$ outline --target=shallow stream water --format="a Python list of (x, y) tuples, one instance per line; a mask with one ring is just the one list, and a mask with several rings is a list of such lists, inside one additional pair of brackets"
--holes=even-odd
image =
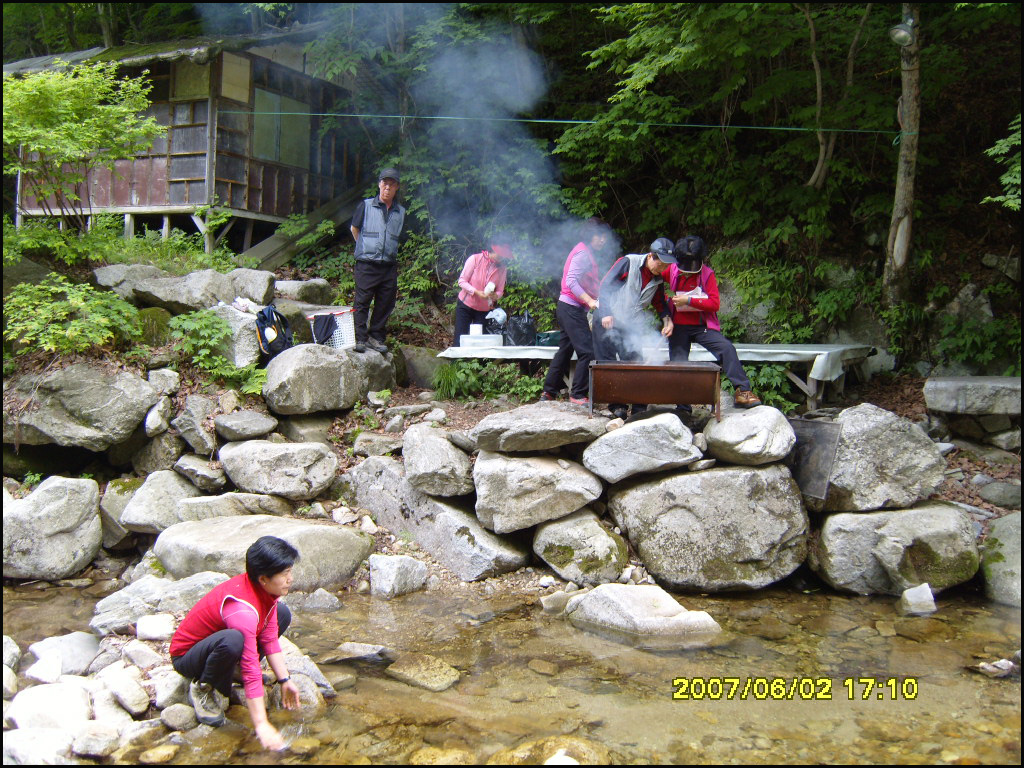
[[(463, 672), (459, 684), (437, 694), (387, 678), (383, 664), (350, 664), (357, 684), (339, 692), (324, 714), (305, 719), (280, 710), (271, 716), (301, 754), (268, 755), (240, 725), (185, 739), (174, 764), (281, 763), (402, 763), (440, 756), (446, 761), (485, 762), (499, 750), (552, 735), (571, 735), (607, 748), (614, 763), (905, 763), (1020, 764), (1020, 680), (991, 680), (964, 667), (1009, 656), (1020, 647), (1020, 610), (989, 603), (970, 587), (938, 596), (939, 612), (928, 618), (902, 618), (890, 597), (862, 598), (774, 589), (732, 597), (676, 596), (686, 608), (708, 611), (725, 630), (713, 648), (669, 653), (643, 651), (581, 631), (541, 611), (537, 593), (490, 596), (478, 584), (457, 594), (420, 592), (387, 601), (352, 594), (337, 613), (298, 615), (288, 636), (315, 660), (346, 640), (435, 655)], [(22, 646), (44, 637), (87, 628), (95, 600), (72, 588), (4, 588), (4, 631)], [(242, 720), (244, 708), (234, 707), (228, 715)]]

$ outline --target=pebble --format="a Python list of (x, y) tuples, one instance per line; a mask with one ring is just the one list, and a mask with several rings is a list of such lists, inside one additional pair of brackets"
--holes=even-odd
[(295, 739), (289, 746), (289, 750), (296, 755), (308, 756), (313, 754), (320, 749), (321, 744), (320, 740), (310, 736), (303, 736)]
[(140, 763), (148, 765), (153, 765), (164, 764), (171, 761), (176, 755), (180, 748), (180, 746), (172, 744), (164, 744), (145, 751), (138, 758)]
[(546, 676), (552, 676), (558, 673), (559, 669), (557, 664), (541, 659), (532, 659), (527, 666), (536, 673)]
[(368, 515), (363, 515), (359, 528), (364, 532), (372, 535), (378, 532), (378, 527)]

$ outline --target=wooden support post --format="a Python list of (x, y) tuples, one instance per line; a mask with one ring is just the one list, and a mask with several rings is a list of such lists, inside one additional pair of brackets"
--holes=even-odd
[(170, 236), (170, 216), (165, 214), (162, 218), (162, 223), (161, 236), (163, 240), (168, 240)]
[(242, 251), (243, 253), (249, 250), (251, 246), (255, 219), (246, 219), (246, 227), (243, 242), (243, 247)]
[(204, 249), (207, 254), (212, 253), (214, 249), (213, 237), (204, 220), (200, 217), (193, 213), (190, 216), (199, 231), (203, 236), (204, 240)]
[(134, 215), (130, 213), (124, 213), (124, 235), (125, 239), (129, 239), (135, 237), (135, 228)]

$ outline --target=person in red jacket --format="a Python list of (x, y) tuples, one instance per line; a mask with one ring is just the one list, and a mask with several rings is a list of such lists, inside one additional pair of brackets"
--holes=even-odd
[(456, 302), (455, 326), (453, 346), (460, 346), (460, 336), (469, 334), (471, 324), (483, 324), (488, 313), (502, 296), (505, 288), (507, 273), (507, 264), (514, 257), (508, 240), (501, 237), (494, 237), (491, 241), (490, 249), (471, 255), (466, 261), (457, 283), (461, 289)]
[(734, 346), (721, 332), (717, 314), (721, 302), (714, 271), (704, 263), (706, 247), (702, 238), (690, 235), (675, 241), (673, 253), (677, 263), (669, 266), (665, 277), (666, 291), (671, 293), (673, 327), (669, 337), (670, 361), (688, 361), (691, 343), (695, 341), (710, 352), (723, 368), (726, 376), (735, 388), (735, 406), (748, 409), (762, 403), (751, 390), (751, 384), (740, 362)]
[(278, 638), (291, 622), (291, 612), (278, 600), (289, 592), (292, 581), (292, 569), (299, 552), (280, 537), (264, 536), (251, 545), (246, 552), (246, 571), (215, 587), (191, 609), (172, 637), (170, 651), (174, 670), (191, 681), (188, 697), (200, 722), (214, 726), (221, 726), (235, 670), (240, 664), (247, 705), (257, 736), (265, 749), (280, 750), (285, 746), (281, 733), (267, 720), (260, 656), (265, 656), (281, 687), (282, 702), (287, 709), (298, 708), (300, 700), (298, 687), (290, 680)]

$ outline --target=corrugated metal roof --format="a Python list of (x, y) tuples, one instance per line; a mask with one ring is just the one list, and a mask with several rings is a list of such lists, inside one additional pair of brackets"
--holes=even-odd
[(5, 64), (3, 68), (4, 74), (27, 74), (51, 68), (59, 61), (67, 63), (92, 63), (104, 61), (114, 61), (130, 66), (137, 66), (160, 60), (174, 60), (187, 58), (196, 63), (206, 63), (223, 51), (236, 51), (255, 46), (262, 46), (276, 41), (312, 39), (324, 25), (320, 23), (293, 27), (285, 31), (257, 34), (229, 36), (217, 38), (194, 38), (190, 40), (128, 45), (109, 48), (98, 47), (83, 51), (33, 58)]

